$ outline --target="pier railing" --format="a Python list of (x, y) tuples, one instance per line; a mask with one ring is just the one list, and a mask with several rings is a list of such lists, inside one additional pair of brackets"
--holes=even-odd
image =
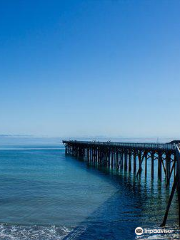
[(120, 142), (113, 142), (109, 141), (105, 142), (95, 141), (88, 142), (90, 141), (78, 141), (74, 140), (66, 141), (64, 139), (63, 143), (83, 145), (105, 146), (126, 147), (146, 149), (153, 149), (166, 150), (170, 150), (175, 151), (176, 149), (176, 144), (164, 143), (138, 143)]

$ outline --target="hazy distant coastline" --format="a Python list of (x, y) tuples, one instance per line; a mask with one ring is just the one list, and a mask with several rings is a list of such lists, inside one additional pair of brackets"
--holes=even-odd
[(40, 137), (28, 135), (0, 135), (0, 146), (6, 146), (25, 145), (35, 145), (33, 144), (40, 145), (61, 145), (63, 139), (79, 140), (100, 141), (106, 141), (125, 142), (153, 142), (164, 143), (169, 142), (176, 139), (177, 138), (157, 138), (153, 137), (149, 138), (143, 138), (117, 137), (98, 136), (92, 137), (85, 136), (83, 137), (51, 137), (43, 136), (45, 137), (40, 136)]

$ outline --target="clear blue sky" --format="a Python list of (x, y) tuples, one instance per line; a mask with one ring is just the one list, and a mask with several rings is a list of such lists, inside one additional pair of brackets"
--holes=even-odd
[(153, 137), (180, 137), (180, 0), (56, 0), (33, 0), (29, 1), (11, 0), (4, 1), (0, 0), (0, 134), (24, 134), (58, 136), (82, 136), (87, 135), (92, 136), (101, 135), (111, 136)]

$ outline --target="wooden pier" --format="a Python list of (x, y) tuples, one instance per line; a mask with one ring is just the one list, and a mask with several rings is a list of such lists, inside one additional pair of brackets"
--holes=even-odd
[[(121, 170), (133, 173), (136, 177), (140, 178), (143, 173), (146, 178), (148, 172), (150, 172), (152, 180), (157, 177), (161, 182), (162, 178), (162, 173), (165, 175), (166, 183), (167, 188), (172, 180), (173, 181), (173, 185), (164, 218), (161, 226), (165, 226), (168, 214), (173, 197), (176, 189), (177, 189), (179, 202), (179, 227), (180, 225), (180, 153), (179, 149), (178, 144), (172, 143), (163, 144), (157, 143), (136, 143), (114, 142), (102, 142), (92, 141), (94, 142), (86, 141), (68, 141), (64, 140), (63, 143), (65, 146), (65, 152), (77, 158), (80, 158), (84, 160), (93, 165), (104, 168), (108, 168), (114, 170)], [(157, 171), (155, 168), (155, 161), (157, 161)], [(157, 176), (155, 176), (155, 172), (157, 172)], [(148, 165), (148, 160), (150, 162)]]

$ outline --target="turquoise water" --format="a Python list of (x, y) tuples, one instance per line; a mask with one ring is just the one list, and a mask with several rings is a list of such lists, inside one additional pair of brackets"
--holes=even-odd
[[(135, 239), (134, 231), (136, 227), (156, 227), (160, 225), (169, 194), (165, 188), (157, 182), (153, 183), (148, 180), (143, 179), (139, 180), (133, 178), (133, 175), (126, 173), (114, 173), (103, 170), (99, 170), (85, 163), (70, 156), (65, 156), (63, 146), (58, 145), (42, 146), (36, 145), (24, 146), (19, 146), (1, 147), (0, 154), (0, 239), (40, 239), (44, 240), (51, 239), (85, 239)], [(175, 198), (170, 214), (168, 225), (176, 228), (177, 218), (177, 203)]]

